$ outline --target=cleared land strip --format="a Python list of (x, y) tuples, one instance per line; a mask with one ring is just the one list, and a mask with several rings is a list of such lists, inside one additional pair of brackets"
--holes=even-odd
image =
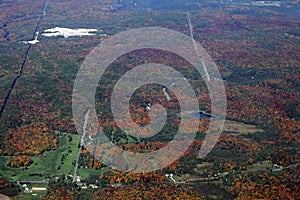
[[(19, 79), (20, 79), (26, 66), (27, 61), (28, 57), (29, 54), (32, 47), (32, 43), (31, 45), (30, 43), (26, 51), (24, 59), (21, 66), (20, 67), (19, 73), (13, 81), (9, 91), (0, 110), (0, 119), (4, 111), (9, 100), (13, 90), (18, 80)], [(35, 27), (35, 28), (33, 35), (33, 39), (37, 34), (37, 33), (40, 23), (43, 19), (46, 12), (46, 10), (47, 0), (44, 0), (43, 8), (42, 9), (42, 13)]]

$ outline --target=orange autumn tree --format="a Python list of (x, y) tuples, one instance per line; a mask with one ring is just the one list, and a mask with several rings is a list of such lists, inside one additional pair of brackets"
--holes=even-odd
[(106, 199), (104, 200), (127, 199), (141, 199), (139, 200), (148, 199), (187, 199), (196, 200), (204, 199), (204, 197), (200, 197), (196, 195), (189, 191), (187, 191), (183, 189), (172, 185), (160, 184), (135, 184), (129, 187), (110, 188), (100, 192), (94, 195), (94, 199), (96, 200), (101, 199), (101, 200)]
[(10, 155), (16, 154), (37, 155), (43, 152), (48, 148), (57, 148), (57, 138), (47, 126), (45, 123), (34, 123), (29, 125), (24, 126), (18, 129), (10, 129), (5, 136), (4, 141), (4, 152)]
[(73, 200), (75, 199), (73, 194), (69, 189), (63, 188), (59, 188), (55, 190), (50, 192), (43, 197), (42, 200)]
[(29, 156), (25, 155), (19, 155), (21, 156), (16, 156), (12, 157), (8, 164), (6, 164), (10, 167), (15, 167), (17, 168), (26, 166), (30, 166), (33, 162), (33, 161)]

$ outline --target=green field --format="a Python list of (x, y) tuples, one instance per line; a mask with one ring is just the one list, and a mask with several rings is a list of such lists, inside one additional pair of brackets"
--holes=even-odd
[(77, 175), (83, 177), (81, 178), (86, 178), (90, 176), (99, 176), (99, 175), (111, 170), (110, 168), (106, 167), (102, 168), (101, 170), (97, 170), (86, 168), (88, 169), (82, 168), (78, 169), (78, 171)]
[(42, 199), (42, 197), (47, 193), (45, 192), (40, 192), (38, 193), (23, 193), (19, 196), (18, 196), (13, 199), (22, 200), (38, 200)]
[[(35, 181), (44, 180), (48, 180), (56, 176), (59, 176), (65, 174), (70, 174), (74, 173), (74, 166), (72, 162), (76, 161), (78, 152), (78, 145), (80, 141), (79, 137), (75, 135), (67, 134), (61, 134), (59, 137), (59, 141), (58, 148), (48, 151), (46, 151), (40, 155), (34, 156), (31, 157), (34, 162), (29, 167), (25, 168), (13, 168), (7, 167), (7, 163), (10, 159), (10, 156), (2, 156), (0, 163), (0, 172), (4, 178), (11, 180), (26, 180)], [(61, 160), (64, 155), (64, 161)]]
[[(69, 134), (60, 134), (58, 148), (53, 150), (47, 151), (40, 155), (34, 156), (31, 157), (34, 162), (29, 167), (17, 168), (13, 168), (7, 167), (7, 163), (8, 163), (11, 157), (9, 156), (1, 156), (0, 165), (0, 174), (5, 178), (12, 181), (20, 180), (25, 181), (34, 181), (49, 180), (57, 176), (66, 175), (74, 175), (74, 164), (76, 161), (78, 153), (78, 144), (80, 143), (80, 139), (78, 136)], [(90, 175), (99, 175), (104, 172), (108, 170), (107, 167), (99, 171), (91, 169), (80, 168), (78, 171), (78, 175), (86, 178)]]

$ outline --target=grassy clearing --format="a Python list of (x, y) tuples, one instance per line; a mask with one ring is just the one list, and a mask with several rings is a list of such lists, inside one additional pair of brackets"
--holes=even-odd
[(40, 155), (31, 157), (34, 162), (32, 165), (27, 168), (13, 168), (7, 167), (6, 163), (10, 160), (10, 156), (1, 156), (0, 165), (0, 172), (3, 177), (13, 181), (20, 180), (29, 180), (33, 181), (46, 180), (50, 179), (56, 176), (59, 176), (65, 174), (74, 174), (74, 167), (73, 163), (77, 158), (78, 149), (78, 145), (80, 141), (79, 137), (75, 135), (66, 134), (62, 134), (59, 139), (60, 142), (57, 149), (54, 149), (50, 151), (47, 151)]
[(80, 168), (78, 171), (77, 175), (82, 177), (84, 179), (89, 177), (90, 176), (98, 176), (106, 172), (111, 170), (110, 168), (106, 167), (104, 168), (100, 169), (102, 170), (97, 170), (86, 168)]
[(253, 164), (249, 166), (248, 167), (247, 173), (248, 172), (263, 171), (267, 171), (272, 169), (273, 168), (273, 164), (267, 161), (260, 161), (262, 162), (258, 162)]
[(228, 120), (226, 120), (224, 125), (223, 132), (224, 133), (231, 134), (242, 135), (247, 134), (251, 134), (259, 132), (263, 132), (265, 130), (263, 130), (258, 127), (254, 125), (247, 124), (240, 122)]
[(37, 193), (23, 193), (20, 195), (14, 198), (14, 200), (38, 200), (42, 199), (42, 197), (47, 193), (45, 192), (41, 192)]
[[(31, 156), (32, 160), (34, 161), (32, 165), (27, 168), (13, 168), (7, 167), (7, 163), (8, 163), (11, 157), (9, 156), (1, 156), (0, 163), (0, 173), (3, 177), (12, 181), (22, 180), (25, 181), (37, 181), (48, 180), (52, 179), (57, 176), (66, 175), (73, 175), (75, 169), (74, 165), (76, 161), (78, 152), (78, 144), (80, 143), (80, 139), (78, 136), (69, 134), (61, 134), (59, 137), (59, 143), (58, 148), (50, 151), (47, 151), (40, 155), (36, 156)], [(77, 175), (83, 178), (87, 178), (91, 175), (92, 176), (98, 176), (101, 174), (110, 170), (110, 168), (104, 168), (100, 170), (95, 170), (87, 168), (79, 168)]]

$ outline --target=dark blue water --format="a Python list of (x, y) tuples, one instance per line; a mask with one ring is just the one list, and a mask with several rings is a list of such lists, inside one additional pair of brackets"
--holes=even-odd
[(206, 118), (211, 119), (209, 118), (214, 118), (214, 116), (212, 116), (212, 115), (201, 112), (197, 113), (192, 113), (192, 116), (198, 118)]

